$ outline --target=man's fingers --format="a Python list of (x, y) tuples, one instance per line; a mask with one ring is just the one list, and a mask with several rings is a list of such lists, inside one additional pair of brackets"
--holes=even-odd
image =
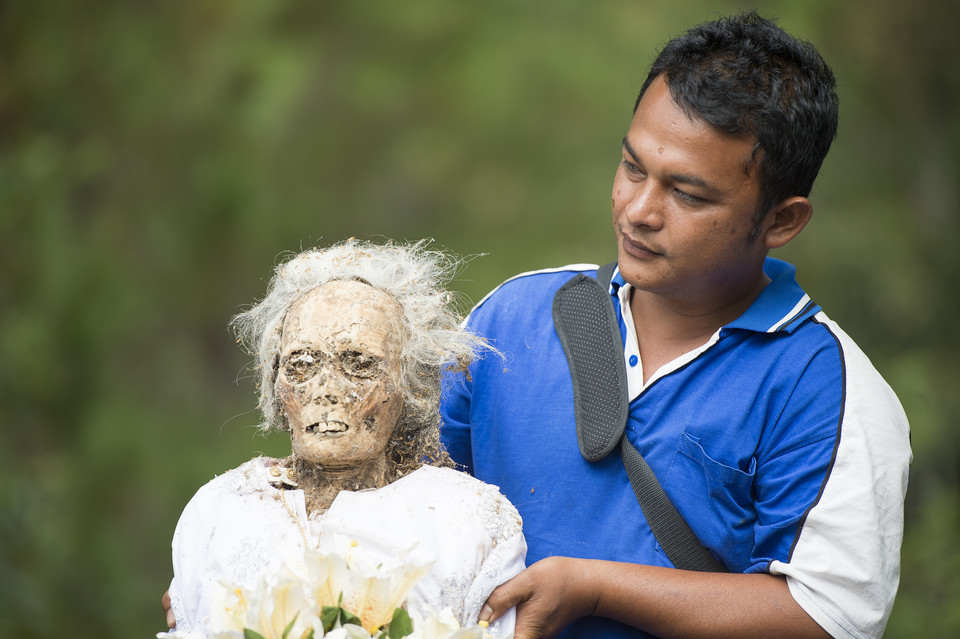
[(173, 629), (176, 625), (176, 620), (171, 608), (171, 602), (169, 594), (169, 589), (163, 595), (161, 601), (164, 611), (168, 628)]
[(520, 603), (529, 599), (532, 594), (529, 584), (525, 585), (526, 580), (524, 571), (497, 587), (490, 595), (479, 614), (479, 620), (493, 623), (509, 610)]
[(515, 639), (548, 639), (556, 636), (568, 625), (578, 618), (592, 614), (596, 607), (596, 598), (593, 594), (590, 577), (585, 568), (587, 561), (560, 557), (550, 557), (539, 561), (497, 588), (492, 592), (479, 616), (481, 620), (494, 621), (515, 605), (517, 609)]

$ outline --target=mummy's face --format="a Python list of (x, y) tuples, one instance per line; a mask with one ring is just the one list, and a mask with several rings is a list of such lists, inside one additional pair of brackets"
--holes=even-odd
[(347, 468), (385, 456), (386, 446), (401, 413), (403, 404), (401, 388), (402, 351), (405, 335), (400, 319), (401, 308), (392, 296), (361, 281), (331, 281), (309, 292), (291, 307), (284, 321), (276, 389), (290, 427), (293, 453), (301, 459), (332, 468)]

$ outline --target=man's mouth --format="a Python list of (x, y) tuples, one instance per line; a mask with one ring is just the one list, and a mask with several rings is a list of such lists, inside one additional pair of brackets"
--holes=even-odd
[(340, 421), (332, 420), (333, 421), (318, 422), (308, 425), (305, 430), (308, 433), (316, 435), (334, 435), (346, 432), (349, 429), (348, 425)]
[(621, 234), (625, 251), (637, 257), (650, 257), (662, 255), (662, 252), (655, 250), (651, 247), (640, 241), (634, 240), (625, 234)]

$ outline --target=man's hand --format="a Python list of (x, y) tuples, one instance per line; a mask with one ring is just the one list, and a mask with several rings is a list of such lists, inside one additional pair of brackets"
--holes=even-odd
[(167, 624), (169, 629), (174, 629), (176, 625), (176, 621), (171, 608), (171, 602), (169, 594), (169, 589), (163, 595), (161, 601), (165, 614)]
[(493, 591), (479, 615), (480, 620), (493, 622), (513, 607), (518, 607), (514, 639), (548, 639), (554, 637), (568, 625), (580, 617), (591, 615), (596, 608), (599, 595), (592, 587), (582, 569), (585, 565), (583, 561), (562, 557), (549, 557), (534, 564)]
[(785, 578), (764, 574), (705, 573), (642, 565), (596, 560), (551, 557), (538, 562), (494, 590), (479, 616), (481, 620), (494, 621), (516, 604), (517, 608), (515, 639), (550, 639), (579, 618), (592, 615), (613, 619), (658, 636), (705, 638), (766, 639), (770, 637), (805, 639), (830, 638), (825, 632), (792, 598)]

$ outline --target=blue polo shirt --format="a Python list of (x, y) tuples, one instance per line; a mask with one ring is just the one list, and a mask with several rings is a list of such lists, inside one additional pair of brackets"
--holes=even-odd
[[(824, 316), (796, 283), (792, 265), (770, 258), (764, 268), (771, 281), (743, 315), (718, 331), (706, 345), (664, 366), (643, 385), (636, 356), (636, 340), (624, 319), (623, 279), (615, 272), (610, 289), (625, 345), (624, 356), (630, 379), (630, 400), (626, 435), (648, 462), (669, 497), (703, 544), (733, 572), (770, 572), (772, 564), (789, 564), (810, 512), (825, 489), (836, 454), (844, 420), (846, 375), (843, 344)], [(634, 495), (617, 449), (601, 462), (589, 463), (580, 454), (576, 437), (571, 375), (551, 318), (555, 291), (579, 272), (594, 276), (596, 267), (580, 266), (522, 274), (504, 283), (477, 305), (468, 319), (468, 328), (489, 339), (504, 357), (487, 356), (472, 363), (469, 374), (448, 378), (442, 408), (442, 435), (451, 456), (477, 478), (499, 486), (523, 516), (529, 564), (552, 555), (672, 566), (655, 540)], [(587, 617), (568, 628), (563, 637), (635, 637), (647, 635), (608, 620)]]

